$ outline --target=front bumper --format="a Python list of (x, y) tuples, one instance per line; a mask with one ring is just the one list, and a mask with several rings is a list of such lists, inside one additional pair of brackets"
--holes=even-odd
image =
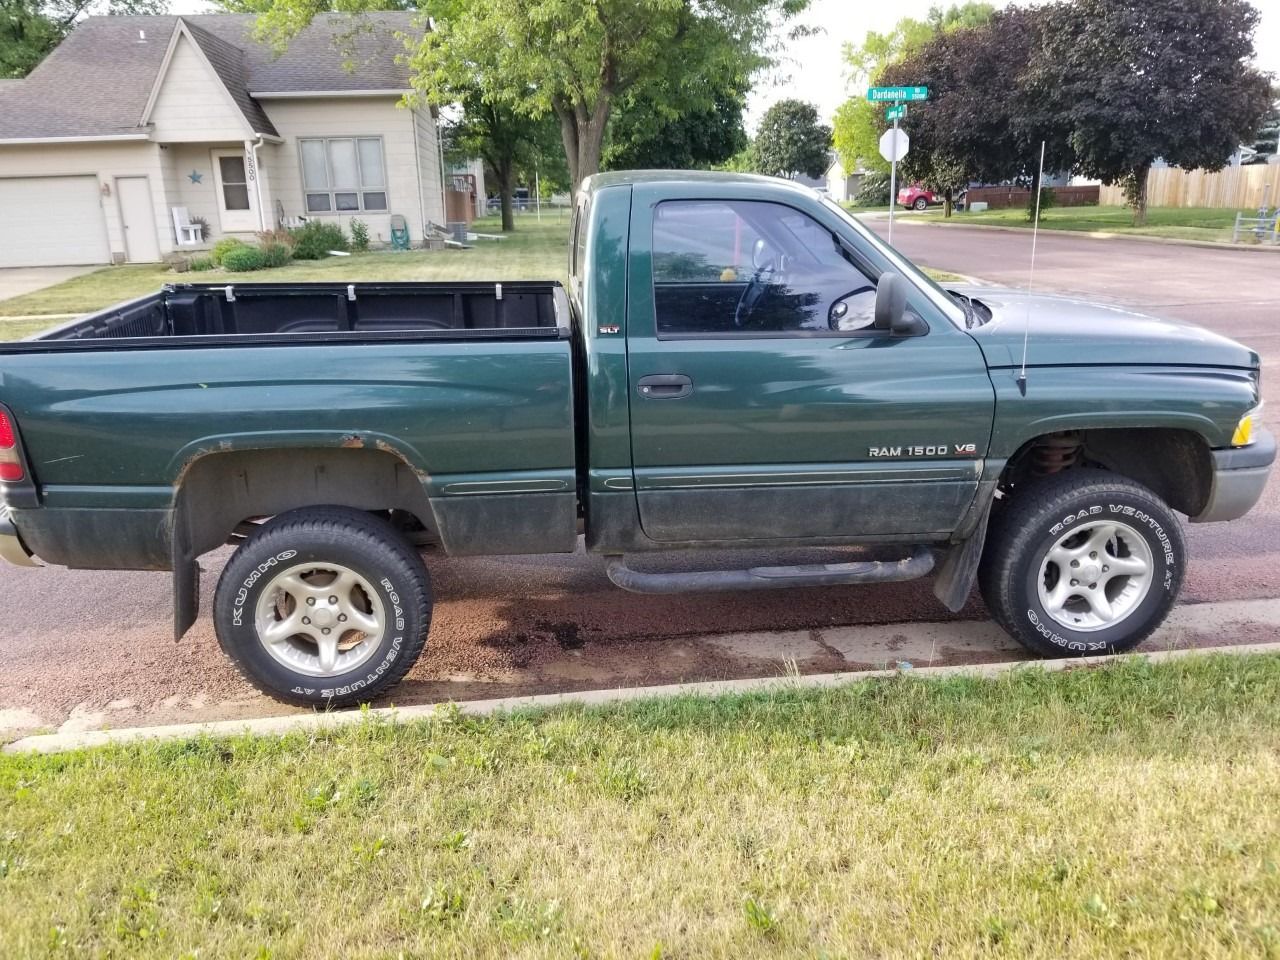
[(1250, 446), (1213, 451), (1213, 480), (1209, 498), (1205, 507), (1198, 515), (1191, 518), (1192, 522), (1213, 522), (1233, 520), (1243, 516), (1257, 503), (1268, 480), (1276, 454), (1276, 439), (1270, 431), (1263, 429), (1258, 431), (1256, 440)]
[(23, 566), (39, 566), (23, 543), (10, 517), (7, 506), (0, 504), (0, 558), (12, 564)]

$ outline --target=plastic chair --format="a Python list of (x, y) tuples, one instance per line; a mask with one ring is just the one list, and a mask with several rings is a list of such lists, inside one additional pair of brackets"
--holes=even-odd
[(190, 217), (188, 209), (184, 206), (174, 206), (171, 211), (178, 245), (183, 246), (192, 246), (201, 244), (203, 240), (203, 226), (198, 223), (193, 223)]
[(402, 215), (392, 215), (390, 219), (391, 243), (391, 249), (407, 251), (410, 249), (410, 236), (406, 218)]

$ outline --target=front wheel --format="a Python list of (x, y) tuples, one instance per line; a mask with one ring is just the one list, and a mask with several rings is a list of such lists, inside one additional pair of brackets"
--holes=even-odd
[(1136, 647), (1162, 623), (1178, 596), (1186, 567), (1186, 550), (1178, 519), (1158, 497), (1137, 483), (1100, 470), (1077, 469), (1034, 482), (1018, 492), (991, 527), (979, 577), (982, 595), (995, 620), (1025, 647), (1042, 656), (1057, 657), (1125, 652)]
[(914, 209), (918, 211), (923, 211), (927, 209), (928, 205), (928, 200), (924, 197), (918, 197), (913, 204)]
[(420, 557), (388, 522), (362, 511), (335, 506), (295, 510), (272, 519), (240, 546), (222, 572), (215, 594), (215, 628), (221, 646), (251, 683), (268, 695), (291, 703), (337, 707), (366, 702), (395, 685), (419, 656), (428, 634), (432, 606), (429, 579)]

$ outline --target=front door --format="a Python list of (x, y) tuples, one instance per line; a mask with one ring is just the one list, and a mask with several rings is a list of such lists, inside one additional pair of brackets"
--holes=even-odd
[(993, 391), (979, 347), (917, 289), (907, 303), (928, 322), (927, 334), (900, 339), (873, 328), (874, 286), (887, 259), (846, 225), (843, 233), (830, 212), (761, 201), (694, 199), (646, 203), (639, 185), (632, 207), (628, 352), (634, 476), (641, 525), (647, 536), (660, 541), (725, 541), (950, 534), (973, 500), (992, 428)]
[(154, 211), (148, 177), (125, 177), (115, 180), (126, 249), (126, 257), (129, 262), (155, 262), (161, 259)]
[(226, 233), (255, 231), (260, 229), (257, 213), (256, 174), (244, 150), (213, 150), (213, 165), (219, 209), (219, 219), (222, 231)]

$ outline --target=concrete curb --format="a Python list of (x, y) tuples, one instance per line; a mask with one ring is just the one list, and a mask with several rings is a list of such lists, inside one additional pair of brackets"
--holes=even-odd
[[(1104, 231), (1082, 231), (1058, 230), (1041, 225), (1049, 235), (1058, 235), (1082, 237), (1103, 241), (1120, 240), (1159, 244), (1195, 247), (1233, 252), (1243, 252), (1273, 254), (1280, 253), (1280, 245), (1241, 245), (1223, 241), (1211, 241), (1119, 233)], [(904, 223), (949, 229), (956, 228), (1009, 233), (1028, 233), (1031, 227), (1009, 227), (989, 224), (967, 223), (947, 223), (921, 218), (894, 219), (899, 226)]]
[[(466, 701), (454, 704), (461, 713), (471, 716), (484, 716), (530, 708), (548, 708), (566, 705), (595, 706), (652, 698), (688, 695), (705, 696), (759, 692), (832, 688), (862, 680), (897, 676), (990, 678), (1025, 669), (1055, 672), (1076, 669), (1089, 669), (1113, 662), (1136, 659), (1156, 663), (1218, 653), (1235, 655), (1280, 654), (1280, 642), (1096, 657), (898, 669), (886, 669), (757, 679), (676, 684)], [(183, 739), (200, 736), (283, 735), (291, 732), (332, 730), (374, 720), (403, 724), (430, 718), (443, 704), (424, 704), (406, 707), (290, 715), (249, 720), (223, 721), (30, 736), (5, 745), (4, 753), (50, 753), (115, 744)]]

